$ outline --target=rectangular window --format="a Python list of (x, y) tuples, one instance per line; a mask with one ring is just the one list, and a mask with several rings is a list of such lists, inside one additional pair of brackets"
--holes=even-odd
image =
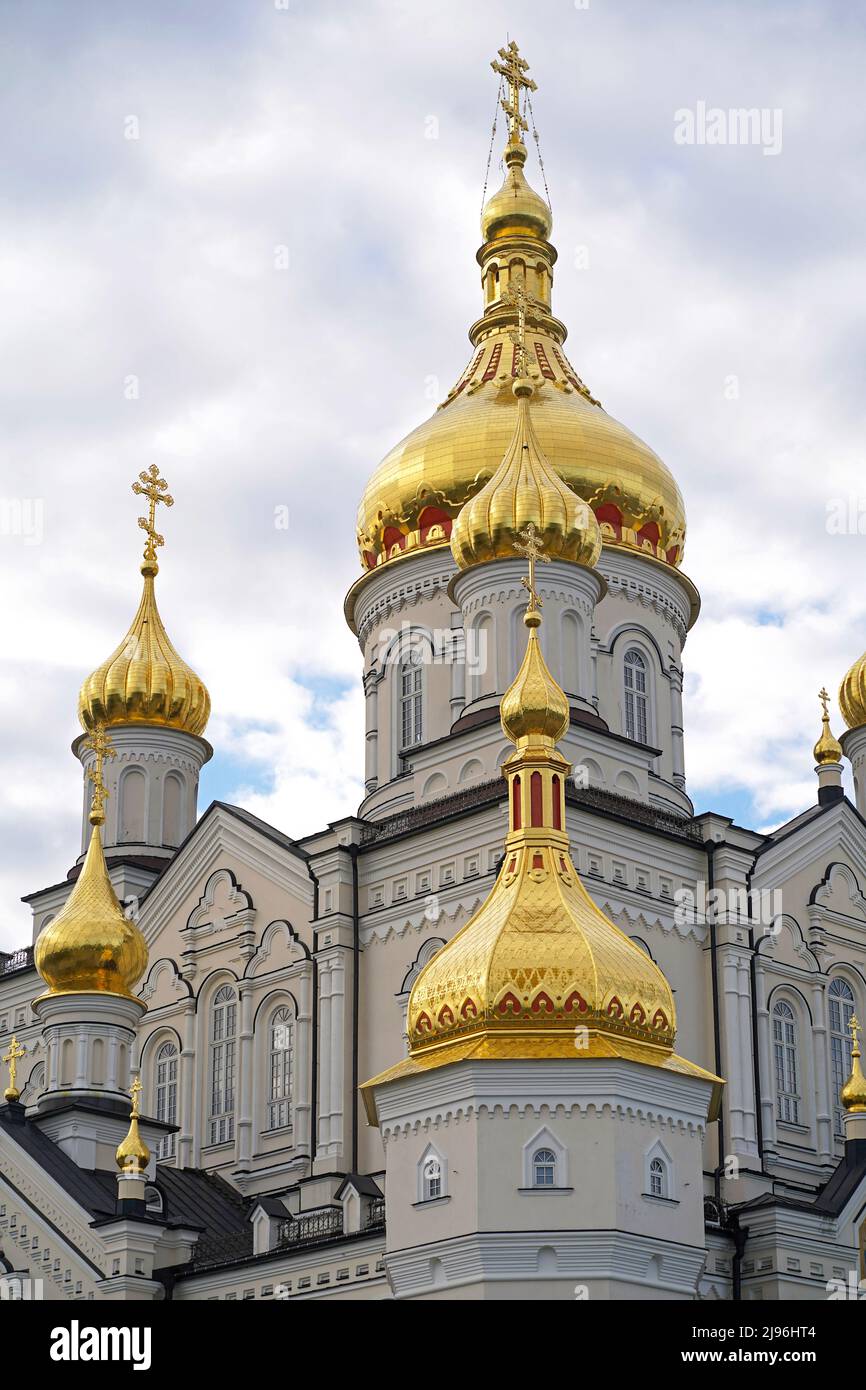
[(420, 658), (410, 658), (401, 668), (401, 694), (402, 748), (409, 748), (422, 742), (422, 689), (423, 669)]

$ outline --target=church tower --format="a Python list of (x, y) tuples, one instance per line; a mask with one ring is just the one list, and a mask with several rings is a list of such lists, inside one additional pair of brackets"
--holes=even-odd
[[(563, 793), (571, 767), (557, 746), (570, 724), (570, 701), (548, 667), (539, 641), (541, 598), (536, 583), (536, 561), (549, 558), (546, 540), (590, 598), (601, 541), (598, 520), (581, 499), (562, 496), (534, 435), (532, 383), (520, 374), (513, 383), (519, 411), (514, 439), (493, 479), (461, 513), (451, 534), (463, 581), (492, 554), (527, 558), (525, 629), (529, 630), (519, 673), (501, 700), (501, 727), (513, 750), (501, 769), (508, 783), (509, 826), (499, 875), (491, 894), (467, 924), (421, 969), (408, 1002), (409, 1057), (365, 1085), (368, 1113), (381, 1130), (386, 1152), (387, 1267), (397, 1298), (694, 1298), (705, 1258), (702, 1143), (708, 1119), (717, 1115), (720, 1079), (675, 1055), (676, 1014), (672, 990), (659, 967), (603, 914), (585, 890), (571, 856)], [(540, 508), (544, 526), (522, 521)]]
[[(203, 681), (174, 650), (157, 607), (155, 582), (158, 571), (157, 548), (165, 542), (154, 526), (157, 504), (170, 506), (174, 504), (157, 466), (152, 464), (133, 485), (133, 492), (146, 498), (149, 513), (138, 522), (147, 535), (142, 565), (143, 587), (140, 604), (128, 631), (116, 650), (84, 681), (79, 694), (78, 715), (85, 733), (72, 746), (85, 771), (85, 820), (83, 849), (87, 843), (87, 782), (96, 757), (87, 734), (99, 725), (111, 730), (113, 757), (104, 769), (108, 796), (103, 842), (109, 865), (122, 862), (153, 871), (169, 859), (196, 822), (199, 773), (213, 751), (202, 736), (210, 714), (210, 697)], [(133, 871), (125, 876), (120, 896), (141, 890)]]
[[(545, 603), (544, 656), (568, 699), (571, 718), (565, 741), (588, 786), (649, 804), (680, 819), (693, 813), (685, 785), (682, 708), (682, 647), (699, 608), (699, 595), (682, 570), (686, 515), (678, 486), (662, 460), (637, 436), (609, 415), (565, 355), (566, 327), (553, 310), (556, 259), (549, 203), (527, 182), (527, 131), (536, 137), (529, 66), (512, 41), (493, 62), (506, 121), (502, 185), (484, 204), (478, 254), (483, 310), (469, 330), (471, 360), (434, 414), (396, 446), (373, 473), (359, 505), (357, 529), (363, 574), (346, 597), (346, 614), (365, 655), (367, 794), (360, 813), (374, 820), (462, 789), (467, 779), (495, 780), (505, 752), (498, 729), (498, 705), (520, 658), (525, 597), (513, 559), (503, 552), (495, 525), (484, 553), (469, 527), (454, 545), (460, 509), (479, 519), (487, 486), (502, 464), (522, 408), (513, 383), (523, 377), (532, 393), (532, 436), (518, 446), (544, 453), (550, 471), (535, 502), (549, 560), (538, 580)], [(556, 519), (580, 497), (597, 520), (603, 547), (590, 580), (555, 539)]]

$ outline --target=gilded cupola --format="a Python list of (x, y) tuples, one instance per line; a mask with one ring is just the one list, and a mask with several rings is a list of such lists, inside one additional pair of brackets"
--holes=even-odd
[(144, 1175), (150, 1161), (151, 1155), (149, 1148), (140, 1135), (139, 1126), (140, 1113), (139, 1102), (142, 1086), (140, 1078), (136, 1076), (131, 1087), (131, 1103), (130, 1124), (128, 1132), (117, 1148), (115, 1157), (118, 1167), (122, 1173), (132, 1176)]
[(41, 931), (35, 944), (34, 963), (47, 988), (41, 997), (77, 993), (105, 993), (134, 999), (133, 989), (146, 969), (148, 955), (146, 943), (137, 925), (124, 915), (107, 872), (100, 831), (105, 819), (104, 803), (106, 794), (103, 776), (104, 759), (115, 755), (104, 725), (96, 725), (87, 739), (96, 759), (88, 774), (94, 784), (90, 815), (91, 833), (85, 860), (67, 901), (56, 916)]
[(521, 370), (522, 349), (514, 332), (523, 316), (526, 371), (533, 387), (532, 432), (538, 449), (562, 484), (594, 511), (605, 546), (638, 550), (668, 565), (680, 566), (685, 538), (685, 510), (678, 486), (662, 460), (637, 436), (607, 413), (565, 355), (566, 326), (552, 312), (552, 289), (557, 252), (549, 240), (553, 221), (548, 203), (527, 181), (524, 136), (532, 121), (531, 94), (536, 87), (515, 43), (511, 42), (493, 63), (508, 127), (503, 156), (504, 182), (483, 206), (482, 245), (477, 253), (484, 311), (468, 331), (472, 349), (469, 362), (432, 417), (396, 445), (373, 473), (361, 499), (357, 519), (357, 538), (363, 570), (369, 572), (422, 550), (448, 545), (458, 513), (495, 474), (514, 436), (522, 398), (512, 390)]
[(601, 531), (592, 510), (562, 480), (545, 457), (534, 430), (529, 406), (535, 390), (529, 377), (519, 376), (511, 388), (517, 401), (517, 416), (513, 438), (498, 469), (487, 483), (464, 505), (453, 525), (450, 548), (460, 569), (520, 552), (514, 541), (531, 525), (539, 535), (547, 558), (570, 560), (593, 568), (602, 552)]
[(822, 688), (818, 695), (822, 705), (822, 726), (821, 733), (813, 749), (813, 755), (818, 766), (828, 766), (841, 763), (843, 751), (840, 743), (830, 730), (828, 704), (830, 698), (826, 689)]
[(170, 507), (174, 503), (155, 464), (133, 484), (133, 491), (148, 499), (149, 515), (138, 520), (147, 535), (141, 572), (144, 580), (141, 600), (127, 634), (112, 654), (84, 682), (79, 693), (78, 712), (81, 725), (89, 731), (97, 725), (145, 724), (168, 727), (201, 736), (210, 715), (210, 697), (204, 682), (176, 651), (167, 634), (157, 606), (154, 581), (158, 572), (156, 550), (163, 542), (154, 525), (156, 505), (161, 502)]
[(851, 1058), (851, 1073), (840, 1094), (841, 1104), (848, 1113), (857, 1114), (866, 1113), (866, 1078), (862, 1070), (859, 1038), (860, 1024), (856, 1017), (852, 1017), (849, 1024), (852, 1037)]

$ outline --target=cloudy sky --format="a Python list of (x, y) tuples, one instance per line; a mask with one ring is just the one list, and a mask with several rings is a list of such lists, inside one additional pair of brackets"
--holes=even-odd
[[(0, 12), (0, 122), (4, 147), (0, 226), (2, 667), (0, 671), (0, 946), (27, 942), (30, 920), (18, 897), (62, 876), (78, 851), (81, 770), (71, 754), (79, 681), (120, 639), (138, 602), (140, 539), (130, 481), (152, 461), (163, 468), (177, 503), (164, 517), (160, 605), (174, 643), (208, 681), (214, 709), (202, 799), (231, 798), (297, 835), (357, 808), (363, 753), (359, 652), (342, 619), (342, 597), (357, 573), (354, 508), (367, 475), (392, 444), (430, 412), (430, 378), (443, 396), (467, 358), (466, 329), (480, 308), (474, 251), (496, 85), (488, 62), (507, 35), (518, 38), (540, 86), (535, 101), (560, 253), (554, 307), (570, 328), (569, 357), (606, 407), (664, 456), (685, 493), (690, 529), (684, 567), (703, 593), (703, 614), (687, 645), (686, 731), (689, 787), (696, 804), (766, 828), (813, 801), (818, 687), (837, 682), (866, 644), (864, 151), (866, 12), (845, 0), (720, 3), (716, 0), (463, 1), (333, 0), (88, 0), (87, 5), (6, 0)], [(763, 109), (766, 139), (744, 144), (678, 143), (678, 112), (699, 110)], [(835, 505), (845, 509), (845, 535), (827, 523)], [(274, 526), (275, 508), (288, 508), (289, 529)]]

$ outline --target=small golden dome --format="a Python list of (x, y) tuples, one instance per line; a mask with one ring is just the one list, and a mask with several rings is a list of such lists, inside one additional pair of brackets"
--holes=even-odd
[(843, 750), (839, 742), (832, 733), (830, 729), (827, 705), (829, 697), (826, 691), (823, 687), (818, 697), (822, 700), (823, 709), (822, 718), (822, 731), (813, 749), (813, 755), (817, 764), (823, 766), (841, 763)]
[(86, 992), (106, 993), (134, 998), (133, 988), (144, 972), (149, 958), (146, 943), (137, 925), (125, 917), (108, 876), (99, 829), (102, 816), (91, 813), (93, 827), (84, 865), (67, 901), (56, 917), (43, 928), (36, 941), (34, 959), (37, 970), (48, 987), (44, 994), (53, 995)]
[(506, 175), (502, 186), (487, 202), (482, 213), (481, 225), (482, 237), (485, 242), (507, 235), (522, 234), (549, 240), (552, 230), (552, 211), (544, 199), (531, 188), (523, 174), (527, 153), (522, 143), (508, 145), (504, 153)]
[(840, 1095), (841, 1102), (845, 1110), (850, 1113), (866, 1113), (866, 1077), (863, 1073), (861, 1063), (861, 1051), (859, 1043), (859, 1021), (853, 1016), (849, 1024), (852, 1034), (852, 1070), (848, 1080), (842, 1089)]
[(129, 1129), (126, 1136), (116, 1150), (116, 1163), (123, 1173), (136, 1175), (144, 1173), (150, 1161), (151, 1155), (149, 1148), (141, 1137), (139, 1131), (139, 1110), (138, 1103), (142, 1086), (137, 1076), (133, 1083), (131, 1093), (132, 1104)]
[(487, 484), (464, 504), (453, 526), (450, 545), (456, 562), (462, 570), (487, 561), (521, 553), (513, 542), (528, 525), (535, 527), (547, 559), (567, 559), (591, 568), (597, 563), (603, 544), (599, 525), (591, 509), (558, 475), (546, 458), (534, 430), (529, 406), (535, 390), (530, 379), (518, 377), (511, 388), (517, 400), (517, 416), (512, 440), (498, 468)]
[(530, 629), (525, 653), (517, 677), (502, 699), (500, 710), (501, 725), (506, 736), (519, 748), (527, 743), (540, 743), (552, 747), (567, 731), (570, 721), (569, 703), (564, 693), (551, 675), (542, 655), (536, 632), (538, 613), (530, 607), (523, 620)]
[(839, 707), (848, 729), (854, 729), (866, 725), (866, 652), (851, 667), (841, 683), (838, 699)]
[(157, 607), (154, 584), (157, 563), (145, 561), (141, 568), (144, 581), (140, 604), (128, 632), (118, 647), (83, 683), (79, 694), (78, 715), (83, 728), (90, 730), (100, 723), (110, 726), (133, 723), (166, 726), (196, 735), (203, 734), (210, 714), (210, 696), (202, 680), (178, 654), (168, 636)]

